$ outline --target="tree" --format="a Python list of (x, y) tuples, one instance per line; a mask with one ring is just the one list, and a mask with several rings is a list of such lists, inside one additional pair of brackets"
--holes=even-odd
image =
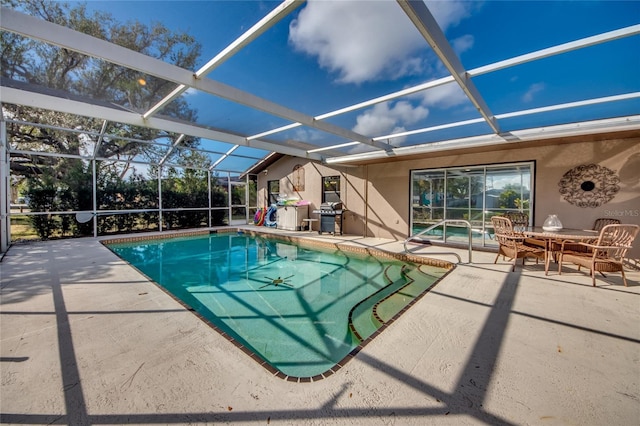
[[(27, 193), (29, 199), (29, 203), (32, 209), (42, 212), (49, 212), (58, 210), (57, 191), (53, 180), (50, 175), (45, 174), (41, 179), (34, 179), (33, 182), (29, 182), (29, 189)], [(49, 214), (38, 215), (30, 216), (30, 220), (35, 230), (42, 239), (48, 239), (52, 234), (56, 227), (56, 218)]]
[(504, 186), (504, 187), (498, 199), (500, 208), (516, 208), (520, 210), (524, 210), (529, 208), (529, 200), (520, 198), (521, 194), (526, 190), (520, 185), (512, 184), (508, 184)]
[[(62, 210), (91, 210), (93, 206), (92, 184), (94, 163), (90, 159), (95, 158), (96, 179), (98, 183), (97, 204), (99, 209), (130, 209), (157, 208), (157, 184), (131, 172), (130, 160), (146, 160), (152, 164), (159, 162), (178, 135), (147, 128), (108, 122), (92, 118), (3, 103), (3, 114), (12, 119), (7, 125), (9, 142), (14, 150), (10, 159), (12, 180), (17, 185), (27, 182), (25, 192), (32, 194), (30, 206), (33, 211)], [(175, 83), (142, 74), (137, 71), (5, 31), (0, 33), (0, 74), (8, 84), (32, 89), (58, 92), (67, 97), (112, 104), (131, 111), (145, 112), (176, 87)], [(147, 26), (137, 22), (118, 23), (110, 14), (102, 12), (89, 13), (85, 4), (71, 6), (67, 3), (39, 0), (0, 0), (2, 5), (116, 44), (187, 69), (194, 69), (200, 55), (201, 45), (191, 36), (182, 32), (175, 32), (160, 24)], [(91, 231), (91, 224), (73, 223), (71, 214), (54, 219), (46, 215), (39, 215), (33, 218), (42, 238), (49, 238), (57, 226), (63, 234), (70, 232), (85, 234)], [(104, 231), (116, 228), (124, 230), (153, 221), (153, 215), (143, 213), (137, 218), (132, 214), (99, 217), (99, 228)], [(187, 121), (196, 121), (196, 114), (183, 99), (177, 98), (162, 110), (163, 115)], [(199, 139), (186, 137), (181, 143), (181, 147), (197, 147)], [(176, 150), (172, 158), (178, 164), (181, 150)], [(162, 140), (164, 144), (142, 143)], [(104, 132), (98, 133), (104, 125)]]
[[(136, 71), (4, 31), (0, 33), (2, 52), (0, 67), (2, 77), (12, 80), (14, 84), (26, 84), (65, 92), (69, 94), (111, 103), (133, 111), (146, 111), (176, 87), (175, 83), (144, 75)], [(126, 175), (127, 162), (137, 155), (156, 160), (160, 155), (158, 146), (137, 142), (133, 139), (149, 141), (167, 137), (174, 141), (178, 136), (157, 130), (107, 122), (106, 134), (113, 136), (100, 139), (94, 132), (102, 127), (102, 120), (12, 105), (3, 104), (4, 113), (13, 119), (29, 123), (45, 123), (51, 127), (44, 128), (27, 124), (9, 123), (7, 130), (10, 141), (17, 149), (78, 155), (95, 153), (98, 157), (121, 160), (119, 174)], [(202, 47), (190, 34), (172, 31), (160, 24), (155, 24), (149, 27), (137, 22), (119, 23), (108, 13), (97, 12), (90, 15), (84, 4), (71, 7), (65, 3), (37, 0), (1, 0), (3, 5), (111, 42), (187, 69), (194, 69)], [(32, 155), (16, 154), (11, 157), (11, 172), (25, 176), (41, 175), (44, 167), (55, 167), (59, 160), (53, 156), (41, 159), (35, 164)], [(163, 115), (191, 121), (196, 119), (196, 113), (179, 97), (162, 110)], [(199, 139), (189, 139), (182, 143), (188, 146), (196, 146)], [(65, 173), (64, 168), (58, 167), (59, 178)], [(58, 128), (74, 129), (74, 131), (63, 131)], [(110, 163), (110, 167), (117, 167), (115, 163)]]
[[(211, 197), (212, 205), (216, 206), (224, 196), (214, 184), (209, 194), (209, 174), (207, 170), (211, 167), (212, 163), (209, 157), (199, 152), (192, 151), (174, 158), (175, 163), (179, 168), (172, 165), (163, 167), (162, 188), (162, 201), (163, 209), (182, 208), (201, 208), (209, 206), (209, 197)], [(191, 228), (208, 224), (208, 211), (200, 211), (172, 211), (163, 213), (163, 219), (166, 227), (170, 229), (179, 228)], [(211, 212), (213, 225), (222, 225), (224, 212), (215, 210)], [(154, 166), (149, 172), (156, 174), (159, 170)]]

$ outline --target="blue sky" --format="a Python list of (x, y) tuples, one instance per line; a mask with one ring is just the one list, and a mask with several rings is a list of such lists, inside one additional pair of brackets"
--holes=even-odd
[[(313, 116), (449, 75), (395, 1), (379, 1), (312, 1), (302, 6), (231, 59), (209, 74), (211, 78)], [(465, 66), (469, 69), (570, 41), (640, 23), (640, 1), (586, 1), (470, 1), (426, 2)], [(493, 114), (498, 114), (590, 98), (640, 91), (640, 35), (473, 78)], [(148, 23), (156, 21), (194, 35), (203, 46), (201, 66), (280, 3), (266, 1), (121, 1), (88, 1), (90, 9), (108, 11), (121, 21), (133, 19)], [(455, 83), (364, 109), (327, 120), (368, 136), (376, 136), (476, 118), (478, 113)], [(256, 134), (288, 123), (281, 119), (203, 94), (184, 94), (199, 112), (199, 122), (245, 134)], [(561, 122), (640, 113), (640, 101), (632, 101), (502, 121), (506, 130), (555, 124)], [(393, 140), (399, 145), (428, 142), (451, 137), (489, 133), (488, 126), (480, 124)], [(276, 142), (290, 139), (313, 140), (323, 146), (346, 141), (314, 129), (299, 128), (271, 136)]]

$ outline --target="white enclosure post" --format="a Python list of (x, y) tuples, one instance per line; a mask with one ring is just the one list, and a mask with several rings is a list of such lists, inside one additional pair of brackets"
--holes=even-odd
[(212, 199), (211, 194), (212, 186), (211, 184), (212, 174), (210, 170), (207, 170), (207, 180), (208, 186), (207, 184), (208, 192), (208, 227), (211, 228), (212, 224)]
[(0, 253), (5, 253), (8, 249), (11, 240), (10, 219), (9, 215), (10, 211), (10, 178), (9, 155), (7, 147), (6, 121), (0, 120), (0, 202)]
[(93, 229), (94, 239), (98, 236), (97, 210), (97, 166), (96, 161), (94, 158), (92, 161), (92, 195), (93, 203), (92, 201), (93, 217)]
[(163, 211), (162, 188), (162, 173), (163, 167), (160, 165), (157, 170), (157, 177), (158, 199), (158, 230), (163, 231), (162, 223), (163, 219)]

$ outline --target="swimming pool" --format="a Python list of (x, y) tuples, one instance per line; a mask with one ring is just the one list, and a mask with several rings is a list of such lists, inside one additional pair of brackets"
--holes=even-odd
[(237, 342), (266, 367), (286, 377), (319, 379), (333, 373), (379, 329), (394, 319), (400, 311), (419, 297), (450, 269), (450, 264), (441, 261), (438, 266), (406, 262), (406, 257), (380, 252), (371, 254), (368, 249), (343, 247), (338, 245), (270, 237), (260, 234), (234, 231), (138, 241), (106, 241), (105, 245), (199, 315), (231, 340)]

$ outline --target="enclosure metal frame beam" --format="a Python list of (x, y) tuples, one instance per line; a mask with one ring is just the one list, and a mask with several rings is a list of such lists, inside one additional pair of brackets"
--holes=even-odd
[(174, 142), (169, 149), (165, 154), (161, 160), (160, 160), (158, 165), (163, 166), (166, 161), (169, 157), (185, 138), (185, 134), (181, 134)]
[[(561, 44), (489, 64), (469, 70), (467, 74), (471, 77), (477, 76), (541, 59), (600, 44), (623, 38), (640, 34), (640, 24), (639, 24)], [(452, 76), (448, 76), (376, 98), (317, 116), (316, 119), (323, 119), (395, 99), (425, 90), (447, 84), (455, 81)], [(398, 133), (375, 137), (374, 140), (386, 140), (404, 136), (476, 123), (485, 122), (484, 118), (478, 118), (435, 126)], [(347, 144), (338, 144), (313, 150), (306, 152), (316, 152), (348, 146)], [(257, 138), (288, 129), (285, 127), (262, 133)], [(497, 114), (496, 120), (509, 115)]]
[(98, 154), (101, 145), (105, 135), (108, 122), (107, 120), (103, 120), (103, 124), (102, 124), (100, 133), (99, 134), (95, 144), (93, 158), (95, 158)]
[(209, 169), (210, 170), (214, 170), (217, 165), (219, 164), (231, 155), (239, 146), (240, 145), (235, 145), (232, 147), (217, 160), (213, 163)]
[[(456, 81), (468, 96), (475, 90), (477, 97), (468, 97), (473, 101), (484, 103), (472, 82), (472, 77), (602, 43), (640, 34), (640, 24), (623, 28), (546, 48), (465, 71), (433, 17), (421, 1), (407, 0), (396, 0), (401, 7), (427, 40), (450, 70), (452, 75), (408, 88), (313, 117), (308, 117), (279, 106), (280, 116), (284, 118), (287, 112), (294, 114), (288, 117), (293, 123), (244, 138), (246, 143), (240, 143), (240, 136), (232, 133), (219, 132), (229, 137), (206, 137), (229, 143), (249, 146), (290, 155), (315, 159), (313, 154), (362, 142), (346, 129), (321, 128), (329, 123), (320, 122), (328, 118)], [(198, 79), (196, 75), (186, 70), (55, 24), (22, 14), (14, 10), (2, 7), (3, 19), (0, 23), (1, 28), (36, 39), (68, 48), (93, 56), (104, 58), (114, 63), (184, 84), (192, 82), (192, 86), (216, 95), (219, 88), (226, 96), (235, 103), (234, 96), (242, 97), (243, 92), (208, 79)], [(259, 138), (303, 125), (307, 125), (356, 141), (298, 152), (293, 147), (270, 142), (261, 142)], [(203, 75), (230, 57), (300, 5), (301, 1), (287, 0), (280, 5), (210, 61), (198, 71)], [(367, 140), (368, 145), (372, 143), (379, 149), (389, 149), (393, 147), (383, 142), (398, 137), (438, 129), (454, 127), (484, 121), (488, 123), (496, 133), (500, 134), (496, 120), (519, 113), (510, 112), (493, 116), (489, 110), (477, 105), (478, 111), (486, 113), (481, 118), (425, 128), (402, 133), (374, 137)], [(254, 101), (262, 105), (260, 110), (271, 113), (269, 104), (261, 104), (262, 100), (246, 93), (249, 97), (247, 107)], [(137, 124), (150, 128), (147, 119)], [(377, 157), (384, 153), (376, 151), (371, 154)], [(191, 124), (195, 128), (202, 129), (206, 127)], [(3, 98), (8, 89), (3, 87)]]
[[(298, 0), (285, 0), (267, 15), (214, 57), (194, 74), (196, 78), (202, 78), (235, 54), (289, 14), (305, 2)], [(180, 84), (169, 94), (163, 99), (143, 114), (143, 118), (149, 118), (155, 114), (180, 95), (185, 92), (189, 87), (184, 84)]]
[(13, 104), (45, 109), (94, 118), (154, 129), (197, 137), (245, 146), (249, 146), (261, 149), (314, 160), (322, 160), (321, 156), (308, 153), (302, 149), (260, 140), (248, 141), (243, 137), (191, 124), (160, 118), (152, 117), (146, 120), (136, 113), (68, 99), (59, 98), (54, 96), (2, 86), (2, 97), (4, 102)]
[(514, 57), (469, 70), (468, 74), (473, 77), (492, 72), (529, 62), (538, 60), (564, 53), (623, 38), (640, 34), (640, 24), (638, 24), (611, 31), (580, 39), (536, 51)]
[[(393, 149), (392, 156), (397, 157), (445, 151), (453, 149), (463, 149), (487, 146), (493, 146), (531, 141), (539, 141), (552, 138), (597, 134), (621, 131), (640, 130), (640, 115), (634, 115), (615, 118), (574, 123), (545, 127), (512, 131), (518, 142), (509, 141), (495, 134), (488, 134), (465, 138), (454, 139), (397, 148)], [(356, 154), (326, 158), (325, 163), (330, 164), (339, 164), (374, 160), (389, 157), (388, 153), (372, 152), (368, 153)]]
[[(370, 138), (348, 129), (331, 124), (259, 97), (231, 86), (206, 78), (198, 78), (190, 71), (92, 36), (3, 7), (0, 10), (3, 16), (0, 27), (5, 30), (48, 43), (86, 55), (97, 58), (169, 81), (187, 86), (284, 119), (314, 128), (351, 140), (366, 144), (382, 150), (390, 149), (388, 144), (374, 141)], [(151, 121), (153, 116), (142, 120)]]
[[(640, 98), (640, 92), (629, 93), (604, 97), (553, 105), (525, 110), (509, 112), (495, 115), (497, 120), (540, 113), (580, 107), (583, 106), (614, 102)], [(473, 119), (450, 123), (419, 129), (381, 136), (373, 139), (389, 139), (434, 131), (438, 130), (485, 122), (482, 118)], [(535, 131), (535, 128), (529, 130)]]
[[(165, 148), (168, 146), (154, 141), (123, 137), (117, 135), (80, 129), (71, 129), (58, 126), (47, 125), (45, 124), (12, 119), (4, 119), (8, 123), (14, 123), (20, 125), (26, 125), (45, 129), (49, 129), (69, 132), (72, 133), (85, 134), (115, 140), (119, 140), (162, 147)], [(207, 153), (218, 155), (223, 155), (228, 154), (229, 150), (223, 151), (217, 151), (206, 149), (186, 147), (185, 148), (196, 152)], [(244, 154), (238, 154), (234, 156), (236, 157), (249, 159), (257, 161), (263, 158)], [(86, 156), (80, 156), (84, 159), (91, 158), (98, 158), (95, 154), (94, 157)], [(102, 124), (109, 123), (105, 119)], [(10, 152), (16, 152), (19, 150), (10, 150)], [(132, 160), (126, 162), (136, 162)], [(100, 158), (101, 160), (105, 160), (105, 158)], [(157, 163), (149, 163), (153, 165)], [(36, 153), (39, 151), (33, 151)]]
[(487, 123), (497, 135), (502, 133), (491, 111), (460, 61), (437, 22), (422, 0), (397, 0), (397, 2), (421, 34), (429, 44), (456, 81)]
[[(473, 77), (556, 55), (634, 35), (640, 34), (640, 24), (639, 24), (569, 42), (525, 54), (472, 69), (467, 72), (468, 76)], [(407, 96), (422, 91), (454, 82), (454, 76), (447, 76), (372, 99), (313, 117), (317, 120), (321, 120), (396, 99), (400, 97)], [(294, 123), (251, 136), (247, 139), (259, 138), (300, 126), (300, 123)], [(309, 151), (307, 152), (316, 152), (346, 146), (344, 143)], [(380, 140), (403, 136), (401, 133), (382, 137), (374, 137), (373, 140)], [(449, 127), (456, 127), (456, 123), (452, 123)], [(460, 122), (461, 125), (470, 123)], [(478, 119), (479, 122), (485, 119)]]
[[(398, 98), (403, 96), (407, 96), (412, 94), (432, 88), (451, 83), (455, 81), (452, 76), (448, 76), (404, 89), (385, 95), (355, 104), (351, 105), (332, 111), (315, 116), (314, 119), (318, 120), (322, 120), (371, 106)], [(300, 123), (293, 123), (252, 136), (247, 139), (258, 138), (273, 134), (300, 126)], [(374, 141), (379, 139), (373, 138)], [(332, 149), (330, 147), (325, 149)]]
[[(562, 44), (548, 48), (532, 52), (472, 69), (467, 72), (469, 76), (473, 77), (544, 58), (619, 39), (640, 34), (640, 24), (631, 26)], [(453, 82), (454, 78), (450, 76), (412, 87), (338, 110), (316, 117), (316, 119), (325, 118), (373, 105), (377, 103), (388, 101), (406, 95)], [(373, 140), (386, 140), (404, 136), (483, 122), (485, 118), (480, 118), (456, 122), (398, 133), (374, 137)], [(307, 152), (315, 152), (348, 146), (344, 144), (339, 144), (313, 150)], [(506, 118), (510, 116), (523, 115), (522, 111), (496, 115), (496, 119)], [(586, 105), (599, 102), (598, 100), (586, 100), (573, 103), (574, 106)], [(275, 133), (275, 130), (260, 135)], [(548, 111), (556, 108), (546, 107)]]
[[(94, 160), (108, 162), (146, 165), (155, 166), (160, 166), (160, 164), (146, 161), (128, 160), (124, 160), (102, 157), (97, 157), (85, 156), (74, 154), (68, 154), (48, 152), (18, 150), (12, 149), (8, 151), (10, 155), (14, 154), (21, 155), (39, 157), (62, 158), (66, 158), (77, 159), (85, 161), (90, 161)], [(173, 167), (207, 171), (214, 171), (209, 168), (164, 162), (163, 167)], [(244, 172), (240, 170), (233, 170), (216, 168), (215, 172), (234, 173), (242, 174)], [(259, 163), (259, 159), (256, 159), (256, 164)]]

